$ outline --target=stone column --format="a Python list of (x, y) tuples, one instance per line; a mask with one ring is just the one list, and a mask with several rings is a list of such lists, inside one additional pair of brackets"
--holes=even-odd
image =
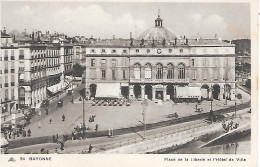
[(141, 85), (141, 98), (144, 99), (145, 97), (145, 85)]
[(130, 100), (134, 99), (130, 97), (132, 96), (133, 98), (134, 94), (133, 88), (134, 86), (133, 85), (129, 85), (129, 100)]
[(167, 85), (163, 85), (163, 101), (166, 101), (167, 97), (166, 99), (167, 93)]
[(152, 100), (155, 100), (155, 85), (152, 85)]

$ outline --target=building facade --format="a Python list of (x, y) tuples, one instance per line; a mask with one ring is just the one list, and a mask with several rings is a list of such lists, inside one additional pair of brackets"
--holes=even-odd
[[(235, 97), (235, 47), (232, 43), (227, 43), (218, 38), (210, 39), (189, 39), (181, 37), (169, 29), (162, 26), (163, 21), (159, 15), (155, 22), (155, 27), (144, 32), (139, 38), (126, 40), (122, 39), (105, 40), (97, 41), (87, 46), (86, 51), (86, 92), (89, 97), (107, 97), (116, 96), (113, 92), (101, 95), (98, 89), (105, 90), (105, 85), (109, 90), (111, 84), (114, 92), (120, 92), (118, 98), (123, 97), (134, 99), (136, 98), (160, 99), (164, 100), (171, 99), (193, 98), (193, 96), (200, 96), (199, 98), (211, 99), (212, 98), (220, 100), (224, 99), (233, 100)], [(118, 86), (112, 86), (113, 84)]]
[(12, 38), (10, 35), (6, 34), (6, 30), (2, 31), (4, 32), (1, 31), (1, 44), (0, 65), (0, 106), (0, 110), (2, 114), (10, 114), (12, 108), (14, 109), (18, 109), (18, 85), (19, 87), (18, 80), (18, 48), (17, 43), (14, 43)]
[(37, 107), (42, 101), (42, 100), (46, 99), (46, 69), (47, 65), (46, 56), (46, 45), (42, 44), (28, 44), (28, 43), (23, 45), (19, 45), (19, 68), (21, 69), (19, 72), (19, 98), (20, 106), (23, 107)]

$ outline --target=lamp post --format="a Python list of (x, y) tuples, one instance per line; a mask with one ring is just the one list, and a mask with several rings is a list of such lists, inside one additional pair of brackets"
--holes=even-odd
[(146, 111), (147, 101), (145, 98), (143, 101), (143, 118), (144, 130), (144, 134), (143, 139), (145, 139), (146, 127)]

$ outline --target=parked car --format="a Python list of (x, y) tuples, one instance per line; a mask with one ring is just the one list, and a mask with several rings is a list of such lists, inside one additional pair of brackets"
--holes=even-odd
[(63, 105), (63, 101), (62, 100), (57, 103), (57, 107), (62, 107)]

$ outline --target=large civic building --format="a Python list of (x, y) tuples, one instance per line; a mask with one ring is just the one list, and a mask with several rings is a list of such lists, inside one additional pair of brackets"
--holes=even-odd
[(157, 99), (166, 100), (173, 99), (171, 100), (195, 99), (193, 98), (201, 99), (234, 100), (235, 96), (235, 45), (230, 43), (224, 42), (221, 38), (203, 39), (199, 38), (193, 39), (188, 39), (187, 37), (178, 35), (173, 31), (163, 26), (163, 21), (158, 14), (158, 18), (155, 21), (155, 27), (149, 29), (134, 40), (130, 35), (130, 39), (109, 39), (96, 41), (86, 46), (86, 93), (89, 98), (93, 97), (98, 98), (120, 98), (124, 97), (129, 99), (144, 98), (153, 100)]

